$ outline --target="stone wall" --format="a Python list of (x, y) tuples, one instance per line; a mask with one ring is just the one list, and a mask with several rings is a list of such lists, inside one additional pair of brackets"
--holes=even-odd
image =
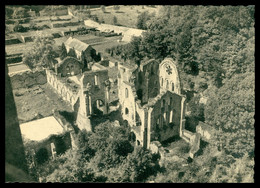
[(47, 82), (46, 75), (45, 71), (43, 70), (39, 70), (41, 71), (28, 71), (12, 75), (10, 75), (10, 77), (13, 89), (26, 88), (31, 87), (35, 85), (42, 85), (46, 83)]
[[(155, 137), (159, 137), (159, 141), (163, 141), (173, 136), (175, 136), (179, 134), (179, 130), (181, 117), (181, 105), (182, 97), (174, 93), (167, 91), (166, 93), (162, 93), (157, 96), (154, 100), (155, 100), (155, 104), (154, 105), (152, 100), (149, 105), (152, 105), (151, 120), (150, 129), (152, 134), (151, 135), (151, 141), (155, 139)], [(164, 107), (163, 103), (165, 103)]]
[[(51, 70), (46, 69), (47, 82), (52, 86), (55, 91), (56, 92), (61, 96), (63, 100), (68, 102), (73, 108), (73, 106), (76, 102), (78, 97), (78, 93), (80, 86), (74, 82), (70, 80), (71, 84), (68, 83), (65, 78), (61, 78), (58, 76)], [(72, 86), (73, 85), (75, 86)]]
[(21, 43), (21, 41), (17, 38), (13, 38), (11, 39), (5, 39), (5, 45), (9, 45)]
[(213, 127), (207, 124), (200, 121), (198, 125), (196, 127), (196, 132), (200, 134), (201, 135), (201, 139), (205, 141), (210, 143), (214, 142), (214, 139), (217, 134), (217, 130)]

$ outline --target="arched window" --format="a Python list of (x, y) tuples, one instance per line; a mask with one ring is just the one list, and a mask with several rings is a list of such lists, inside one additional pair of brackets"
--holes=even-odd
[(138, 74), (138, 78), (139, 84), (142, 84), (142, 73), (140, 71)]
[(125, 98), (128, 98), (128, 88), (125, 88)]
[(125, 114), (127, 115), (129, 112), (128, 108), (125, 108)]
[(174, 91), (174, 83), (172, 83), (172, 91)]
[(166, 80), (166, 88), (169, 89), (169, 82), (170, 81)]

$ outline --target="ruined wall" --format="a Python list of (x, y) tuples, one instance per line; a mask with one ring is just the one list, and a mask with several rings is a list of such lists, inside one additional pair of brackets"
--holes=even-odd
[[(51, 159), (52, 155), (51, 147), (51, 143), (54, 143), (57, 154), (58, 155), (63, 153), (70, 148), (71, 148), (71, 140), (70, 133), (68, 132), (66, 132), (60, 135), (52, 135), (44, 140), (39, 142), (33, 141), (35, 142), (27, 143), (25, 146), (27, 150), (32, 150), (30, 149), (34, 149), (36, 156), (38, 152), (42, 152), (39, 150), (45, 150), (49, 159), (46, 160)], [(37, 160), (36, 161), (37, 163)]]
[(163, 141), (173, 136), (179, 135), (180, 122), (182, 109), (181, 107), (182, 97), (174, 93), (168, 91), (168, 92), (161, 96), (161, 98), (158, 98), (156, 103), (153, 105), (151, 113), (151, 121), (150, 125), (151, 137), (150, 136), (151, 141), (156, 140)]
[(74, 82), (73, 81), (69, 81), (72, 83), (69, 83), (65, 80), (67, 79), (63, 79), (58, 76), (51, 70), (46, 69), (47, 82), (52, 86), (55, 91), (56, 92), (61, 96), (63, 100), (68, 102), (72, 107), (76, 102), (78, 97), (78, 93), (80, 86)]
[(46, 83), (47, 82), (46, 75), (45, 71), (43, 70), (39, 71), (28, 71), (20, 73), (14, 74), (15, 75), (10, 75), (10, 77), (13, 89), (24, 88), (33, 87), (31, 86), (38, 85), (42, 85)]
[(177, 94), (181, 94), (181, 92), (179, 76), (177, 68), (177, 63), (175, 62), (170, 58), (166, 58), (160, 63), (159, 70), (160, 70), (159, 73), (160, 84), (161, 90), (163, 89), (167, 89), (167, 90), (176, 92)]
[(142, 102), (144, 103), (148, 102), (148, 99), (151, 98), (156, 97), (159, 93), (160, 89), (159, 76), (159, 66), (158, 62), (152, 59), (152, 60), (145, 62), (140, 65), (140, 69), (137, 74), (136, 88), (137, 92), (138, 90), (142, 90)]
[[(89, 95), (91, 96), (91, 104), (93, 105), (96, 100), (101, 100), (104, 102), (106, 102), (106, 95), (105, 91), (106, 91), (105, 81), (109, 79), (107, 70), (93, 70), (95, 71), (90, 71), (84, 72), (83, 85), (83, 86), (85, 89), (89, 82), (90, 85), (91, 83), (91, 87), (89, 91)], [(97, 83), (95, 83), (95, 78), (96, 80)], [(95, 77), (96, 75), (96, 79)]]
[(82, 71), (83, 66), (76, 58), (70, 57), (66, 57), (62, 62), (58, 68), (57, 69), (58, 73), (60, 73), (63, 77), (67, 76), (71, 76), (80, 74)]

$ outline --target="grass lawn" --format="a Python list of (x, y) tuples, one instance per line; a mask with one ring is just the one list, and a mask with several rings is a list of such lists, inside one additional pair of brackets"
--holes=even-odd
[(29, 42), (25, 43), (15, 44), (10, 45), (6, 45), (5, 48), (7, 54), (9, 55), (21, 53), (25, 53), (31, 50), (33, 45), (33, 42)]
[[(46, 83), (46, 84), (39, 86), (35, 86), (31, 88), (25, 89), (25, 88), (13, 90), (15, 102), (17, 110), (18, 115), (19, 123), (22, 123), (27, 122), (34, 118), (35, 114), (38, 113), (45, 117), (52, 115), (52, 110), (55, 109), (64, 111), (65, 110), (71, 112), (72, 112), (72, 110), (69, 104), (68, 104), (59, 97), (50, 86)], [(44, 92), (36, 94), (36, 92), (35, 92), (38, 88), (39, 87)], [(17, 93), (21, 94), (19, 95), (21, 96), (16, 96)]]
[(154, 12), (157, 13), (158, 11), (158, 7), (155, 8), (144, 6), (144, 10), (141, 5), (137, 6), (125, 6), (121, 5), (119, 10), (114, 10), (113, 7), (106, 8), (106, 12), (101, 12), (103, 11), (99, 9), (91, 10), (91, 14), (96, 15), (99, 19), (100, 20), (104, 20), (106, 24), (113, 24), (113, 18), (115, 15), (117, 19), (117, 23), (123, 26), (134, 28), (135, 28), (137, 20), (138, 15), (143, 12), (146, 11), (147, 11), (150, 13)]

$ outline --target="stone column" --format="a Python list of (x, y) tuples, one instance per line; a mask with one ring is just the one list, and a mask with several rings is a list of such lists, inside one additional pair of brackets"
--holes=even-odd
[(105, 105), (103, 109), (103, 114), (108, 114), (109, 112), (109, 106), (110, 96), (109, 92), (111, 85), (110, 81), (108, 80), (106, 80), (105, 83)]
[[(180, 125), (180, 137), (182, 137), (183, 133), (184, 128), (185, 130), (185, 121), (182, 120), (186, 120), (184, 118), (185, 112), (185, 103), (186, 105), (185, 100), (187, 99), (183, 96), (182, 95), (181, 104), (181, 110)], [(183, 123), (184, 121), (184, 125)]]

